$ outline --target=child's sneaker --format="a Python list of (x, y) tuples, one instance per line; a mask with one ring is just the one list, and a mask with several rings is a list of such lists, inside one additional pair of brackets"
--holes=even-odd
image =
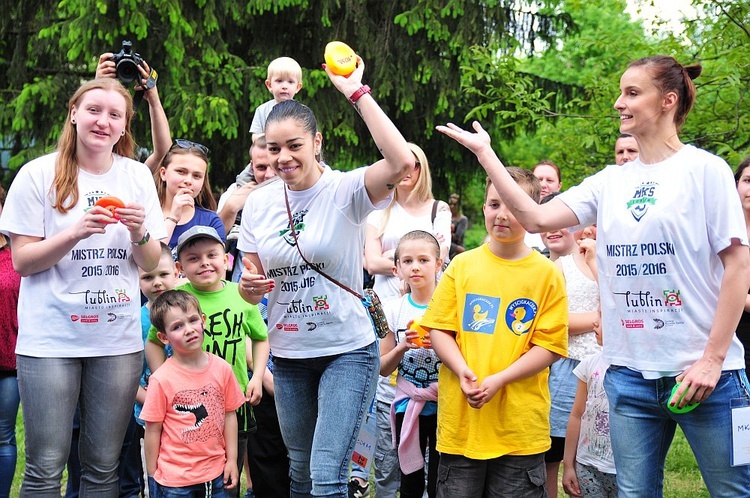
[(348, 487), (348, 498), (369, 498), (369, 482), (364, 482), (364, 484), (361, 484), (359, 479), (354, 477), (349, 480)]

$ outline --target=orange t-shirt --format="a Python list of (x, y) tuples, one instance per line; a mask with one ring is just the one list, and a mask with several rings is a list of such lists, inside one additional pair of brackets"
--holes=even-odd
[(209, 361), (206, 368), (199, 370), (188, 370), (178, 365), (171, 357), (156, 371), (151, 375), (141, 418), (147, 422), (163, 422), (157, 468), (153, 477), (159, 484), (170, 487), (184, 487), (208, 481), (222, 475), (226, 461), (226, 449), (224, 437), (224, 425), (225, 413), (233, 412), (246, 401), (229, 363), (209, 352)]

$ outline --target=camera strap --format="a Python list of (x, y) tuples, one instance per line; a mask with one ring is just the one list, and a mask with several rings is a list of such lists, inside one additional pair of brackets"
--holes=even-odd
[(151, 69), (145, 86), (146, 87), (136, 91), (134, 95), (133, 104), (134, 112), (137, 111), (140, 104), (144, 97), (145, 91), (149, 90), (155, 87), (158, 79), (158, 74), (155, 69)]
[(310, 262), (303, 254), (300, 248), (297, 235), (294, 224), (288, 199), (287, 188), (284, 184), (284, 193), (287, 212), (289, 221), (289, 225), (295, 242), (295, 246), (303, 261), (311, 268), (331, 282), (333, 283), (342, 289), (356, 296), (360, 301), (365, 302), (366, 298), (361, 294), (341, 283), (321, 270), (318, 265)]

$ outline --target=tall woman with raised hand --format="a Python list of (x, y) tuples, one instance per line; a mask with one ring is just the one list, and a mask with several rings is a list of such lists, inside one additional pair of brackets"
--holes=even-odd
[(248, 302), (257, 303), (268, 292), (269, 341), (274, 355), (275, 400), (282, 434), (290, 456), (292, 497), (324, 496), (347, 497), (348, 468), (361, 423), (373, 398), (379, 366), (379, 352), (368, 314), (358, 298), (322, 276), (313, 265), (348, 288), (361, 292), (363, 284), (363, 253), (366, 217), (372, 210), (385, 207), (393, 190), (403, 177), (414, 171), (415, 159), (404, 138), (370, 94), (370, 88), (361, 82), (365, 65), (359, 57), (357, 69), (346, 78), (325, 70), (336, 88), (344, 95), (362, 117), (384, 158), (368, 167), (344, 173), (322, 165), (318, 160), (322, 138), (311, 109), (293, 100), (278, 103), (268, 116), (265, 132), (271, 164), (281, 181), (270, 183), (249, 195), (243, 213), (238, 248), (246, 253), (244, 271), (240, 283), (240, 293)]
[[(134, 146), (129, 126), (133, 112), (130, 94), (115, 79), (98, 79), (82, 84), (72, 97), (56, 152), (27, 163), (19, 172), (10, 189), (0, 222), (0, 230), (11, 235), (13, 266), (22, 275), (18, 311), (17, 367), (26, 438), (26, 465), (21, 497), (59, 497), (62, 473), (69, 451), (71, 429), (76, 403), (80, 403), (81, 422), (80, 455), (82, 466), (81, 496), (118, 497), (117, 472), (118, 459), (140, 375), (143, 345), (140, 333), (138, 267), (150, 271), (158, 263), (160, 251), (158, 240), (166, 236), (152, 176), (146, 166), (132, 160)], [(125, 205), (112, 211), (95, 204), (104, 196), (117, 196)]]
[[(610, 404), (611, 433), (620, 496), (662, 496), (663, 465), (677, 425), (681, 427), (694, 453), (711, 496), (750, 497), (750, 466), (731, 466), (731, 400), (750, 400), (742, 346), (735, 333), (750, 282), (750, 256), (745, 225), (730, 168), (722, 159), (681, 141), (678, 134), (695, 100), (694, 78), (701, 73), (701, 65), (683, 66), (668, 56), (653, 56), (633, 62), (620, 78), (620, 94), (614, 105), (620, 116), (620, 132), (632, 134), (639, 144), (640, 157), (622, 166), (609, 166), (546, 204), (536, 205), (516, 186), (491, 148), (488, 134), (475, 122), (473, 134), (452, 125), (437, 128), (474, 152), (513, 213), (526, 228), (535, 231), (598, 223), (597, 255), (603, 319), (605, 359), (611, 364), (604, 381)], [(692, 411), (677, 413), (669, 410), (699, 403)]]

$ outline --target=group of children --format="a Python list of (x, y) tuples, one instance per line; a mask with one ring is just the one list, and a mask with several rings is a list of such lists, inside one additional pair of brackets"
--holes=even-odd
[[(141, 288), (148, 301), (144, 306), (143, 327), (148, 367), (145, 371), (148, 381), (139, 392), (138, 401), (144, 403), (139, 415), (146, 425), (144, 441), (150, 496), (159, 496), (157, 488), (210, 488), (209, 496), (221, 496), (222, 487), (237, 493), (239, 471), (242, 467), (248, 436), (254, 428), (251, 406), (260, 402), (263, 375), (268, 357), (267, 330), (258, 308), (241, 299), (236, 284), (226, 280), (228, 258), (223, 241), (213, 227), (194, 226), (181, 235), (175, 249), (177, 263), (167, 245), (162, 245), (162, 253), (158, 266), (150, 272), (140, 271)], [(254, 359), (252, 380), (248, 378), (248, 358)], [(178, 286), (177, 273), (184, 275), (188, 282)], [(172, 355), (166, 359), (167, 344)]]

